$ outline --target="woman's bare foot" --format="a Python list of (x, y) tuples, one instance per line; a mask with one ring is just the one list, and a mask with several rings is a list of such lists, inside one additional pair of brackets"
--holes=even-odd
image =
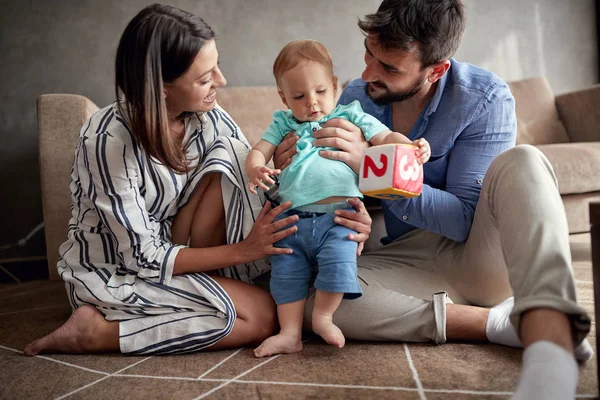
[(260, 358), (283, 353), (287, 354), (299, 352), (301, 351), (303, 347), (301, 339), (301, 336), (280, 333), (266, 339), (259, 347), (254, 350), (255, 357)]
[(332, 322), (332, 316), (330, 315), (318, 314), (313, 311), (312, 320), (312, 328), (314, 332), (320, 336), (329, 344), (333, 345), (338, 348), (342, 348), (345, 344), (345, 338), (343, 334), (339, 328)]
[(76, 309), (64, 324), (49, 334), (27, 345), (24, 350), (24, 355), (33, 356), (40, 353), (58, 352), (56, 353), (87, 353), (109, 351), (119, 351), (119, 344), (118, 321), (107, 321), (92, 305), (85, 305)]

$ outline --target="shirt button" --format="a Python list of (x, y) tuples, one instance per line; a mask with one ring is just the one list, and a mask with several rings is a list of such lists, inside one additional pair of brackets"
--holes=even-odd
[(403, 215), (402, 218), (402, 220), (407, 220), (408, 219), (407, 215)]
[(318, 128), (314, 127), (312, 129), (313, 132), (317, 131), (317, 129)]
[(482, 184), (483, 183), (483, 179), (477, 179), (477, 183), (480, 184)]

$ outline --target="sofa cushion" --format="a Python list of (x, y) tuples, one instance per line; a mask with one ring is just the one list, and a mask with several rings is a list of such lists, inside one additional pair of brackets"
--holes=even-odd
[(545, 78), (534, 78), (508, 83), (512, 93), (515, 98), (518, 134), (517, 135), (517, 144), (527, 144), (536, 145), (552, 143), (563, 143), (570, 142), (569, 138), (563, 125), (559, 119), (554, 96)]
[(70, 172), (73, 162), (77, 142), (82, 125), (98, 108), (95, 104), (85, 97), (76, 95), (64, 94), (46, 94), (38, 96), (37, 103), (37, 113), (39, 140), (39, 157), (41, 190), (48, 265), (50, 279), (55, 280), (59, 279), (56, 267), (59, 255), (58, 248), (65, 241), (69, 219), (71, 202), (69, 186), (70, 178)]
[(272, 121), (274, 111), (280, 109), (286, 109), (279, 96), (275, 85), (271, 86), (243, 87), (222, 88), (217, 93), (217, 103), (226, 111), (227, 111), (240, 128), (252, 146), (258, 142), (266, 129)]
[(600, 191), (600, 142), (581, 142), (577, 143), (570, 143), (541, 145), (537, 147), (548, 157), (557, 177), (559, 189), (561, 195), (593, 192)]
[(571, 142), (589, 142), (600, 141), (600, 109), (597, 104), (600, 104), (600, 83), (590, 87), (576, 91), (560, 95), (556, 97), (557, 110), (562, 121), (567, 130)]

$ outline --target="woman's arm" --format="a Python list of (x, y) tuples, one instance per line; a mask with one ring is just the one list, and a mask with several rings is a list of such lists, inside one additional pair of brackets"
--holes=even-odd
[(295, 215), (273, 222), (277, 216), (291, 206), (291, 202), (286, 202), (272, 209), (268, 201), (263, 208), (246, 239), (238, 243), (206, 248), (184, 248), (180, 250), (175, 260), (173, 275), (195, 272), (203, 272), (255, 261), (268, 255), (281, 254), (292, 254), (292, 249), (274, 247), (273, 244), (297, 231), (297, 226), (286, 227), (299, 220)]

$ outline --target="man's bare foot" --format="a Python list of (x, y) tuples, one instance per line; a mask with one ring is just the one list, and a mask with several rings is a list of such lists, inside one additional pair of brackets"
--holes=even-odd
[(64, 324), (49, 334), (27, 345), (24, 350), (24, 355), (33, 356), (40, 353), (58, 352), (56, 353), (87, 353), (107, 351), (119, 351), (119, 346), (118, 325), (118, 321), (106, 321), (102, 315), (92, 305), (85, 305), (76, 309)]
[(303, 347), (301, 339), (301, 336), (293, 335), (287, 335), (280, 333), (266, 339), (259, 347), (254, 350), (255, 357), (260, 358), (283, 353), (287, 354), (299, 352), (301, 351)]
[(343, 334), (339, 328), (332, 322), (332, 316), (319, 315), (313, 312), (312, 321), (312, 328), (314, 332), (320, 336), (329, 344), (333, 345), (338, 348), (342, 348), (345, 344), (345, 338)]

